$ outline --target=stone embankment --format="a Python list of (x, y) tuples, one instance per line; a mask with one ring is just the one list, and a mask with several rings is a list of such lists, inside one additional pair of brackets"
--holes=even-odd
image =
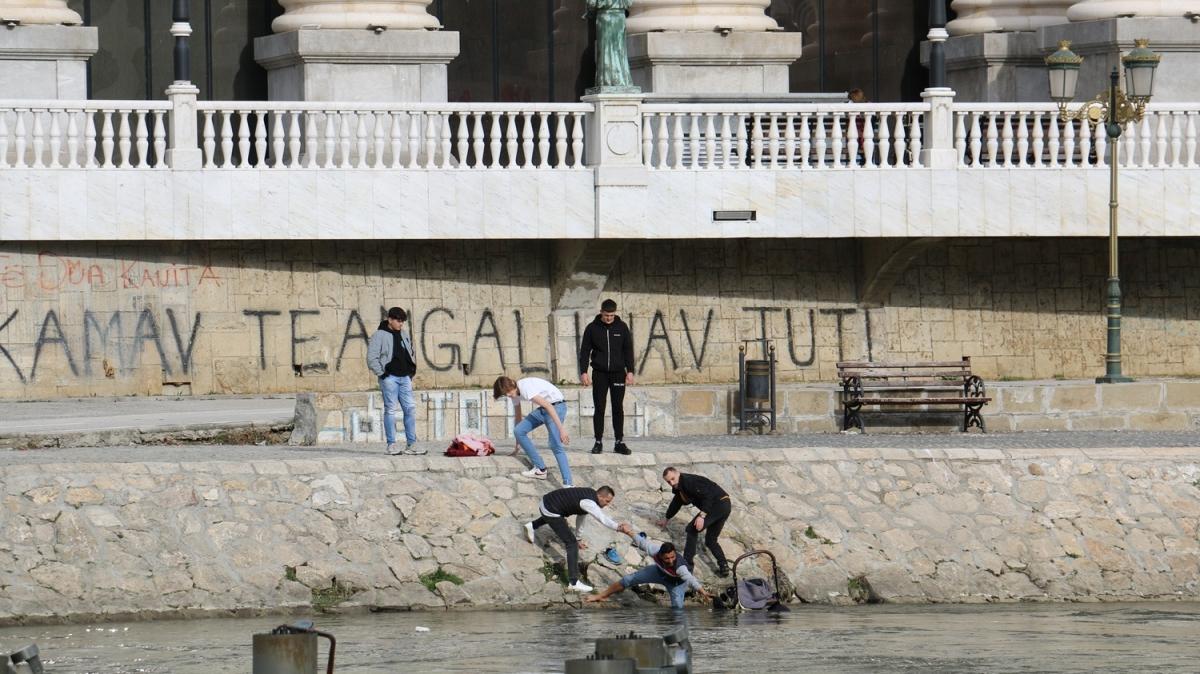
[[(577, 600), (558, 581), (562, 549), (547, 532), (542, 549), (524, 542), (520, 524), (534, 515), (541, 493), (557, 485), (514, 477), (522, 465), (514, 458), (374, 457), (335, 458), (315, 453), (317, 458), (238, 462), (35, 464), (0, 467), (0, 623), (117, 617), (283, 610), (304, 607), (415, 609), (560, 606)], [(669, 502), (659, 474), (666, 463), (709, 476), (730, 489), (736, 508), (725, 533), (729, 554), (762, 547), (775, 551), (794, 597), (806, 602), (951, 602), (1200, 598), (1200, 449), (1011, 450), (795, 449), (677, 451), (629, 456), (572, 454), (578, 483), (616, 487), (612, 514), (657, 538), (665, 535), (652, 524)], [(593, 523), (585, 527), (587, 580), (599, 587), (642, 561), (626, 543), (618, 547), (627, 564), (615, 568), (596, 558), (619, 536)], [(697, 560), (702, 580), (718, 585), (706, 552)], [(677, 517), (668, 534), (681, 544), (685, 518)]]

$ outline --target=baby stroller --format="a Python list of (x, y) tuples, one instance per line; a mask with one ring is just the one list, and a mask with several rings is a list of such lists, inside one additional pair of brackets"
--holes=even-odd
[[(784, 604), (781, 596), (777, 561), (772, 552), (765, 550), (752, 550), (738, 557), (732, 565), (733, 586), (719, 593), (714, 599), (714, 608), (719, 609), (748, 611), (787, 612), (791, 610)], [(764, 578), (738, 578), (738, 567), (741, 562), (763, 554), (770, 560), (773, 579), (773, 586)]]

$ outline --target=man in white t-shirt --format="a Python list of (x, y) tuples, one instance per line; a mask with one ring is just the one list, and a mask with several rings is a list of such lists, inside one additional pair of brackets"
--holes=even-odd
[[(526, 453), (533, 465), (531, 469), (523, 472), (522, 476), (546, 480), (546, 466), (529, 436), (533, 430), (543, 425), (547, 426), (551, 449), (559, 467), (564, 487), (574, 486), (564, 446), (571, 441), (564, 425), (567, 409), (562, 392), (550, 382), (536, 377), (527, 377), (516, 381), (503, 375), (495, 380), (493, 388), (494, 400), (506, 396), (514, 399), (514, 432), (518, 447)], [(529, 401), (534, 408), (528, 415), (522, 415), (521, 400)]]

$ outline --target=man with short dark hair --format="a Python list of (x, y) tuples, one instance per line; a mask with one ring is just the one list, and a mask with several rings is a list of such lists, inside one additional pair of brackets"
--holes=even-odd
[(383, 422), (388, 454), (393, 455), (402, 453), (395, 438), (396, 408), (403, 410), (406, 445), (403, 454), (424, 455), (427, 450), (416, 447), (416, 407), (412, 379), (416, 371), (416, 365), (411, 339), (403, 329), (408, 315), (401, 307), (392, 307), (369, 340), (366, 359), (367, 366), (378, 379), (383, 399)]
[(669, 520), (688, 502), (700, 510), (686, 528), (686, 542), (683, 556), (686, 564), (692, 568), (699, 532), (705, 531), (705, 544), (718, 565), (718, 575), (724, 577), (729, 575), (729, 567), (725, 554), (718, 541), (721, 531), (731, 512), (730, 496), (719, 486), (704, 476), (681, 473), (674, 466), (664, 469), (663, 478), (672, 488), (674, 496), (665, 514), (665, 518), (658, 521), (659, 526), (665, 528)]
[[(627, 455), (632, 452), (623, 441), (623, 402), (626, 386), (634, 384), (634, 359), (632, 338), (629, 328), (616, 313), (617, 305), (613, 299), (607, 299), (602, 302), (600, 312), (585, 329), (580, 341), (579, 362), (580, 380), (583, 385), (592, 387), (594, 407), (593, 425), (595, 442), (591, 453), (598, 454), (603, 451), (604, 420), (606, 405), (606, 396), (611, 396), (612, 408), (612, 422), (615, 439), (614, 452)], [(588, 374), (589, 360), (593, 373)]]
[[(579, 580), (578, 565), (578, 551), (587, 547), (585, 543), (577, 539), (576, 535), (580, 530), (587, 515), (591, 515), (608, 528), (626, 533), (632, 533), (630, 525), (616, 522), (601, 511), (611, 503), (616, 493), (610, 486), (602, 486), (597, 489), (581, 487), (564, 488), (551, 491), (544, 496), (540, 505), (540, 517), (524, 525), (527, 540), (536, 546), (536, 529), (548, 524), (564, 544), (567, 560), (568, 590), (576, 592), (590, 592), (593, 588)], [(575, 532), (572, 532), (566, 521), (567, 516), (577, 515)]]
[(626, 575), (600, 593), (585, 597), (585, 602), (599, 602), (634, 585), (653, 583), (663, 585), (670, 597), (671, 608), (676, 609), (683, 609), (686, 590), (690, 587), (706, 599), (712, 597), (694, 576), (686, 563), (678, 554), (673, 544), (669, 542), (659, 544), (648, 539), (644, 533), (635, 535), (628, 532), (635, 545), (651, 556), (653, 563), (633, 573)]

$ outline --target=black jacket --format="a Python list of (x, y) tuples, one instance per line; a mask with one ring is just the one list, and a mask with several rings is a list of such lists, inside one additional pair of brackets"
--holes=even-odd
[(634, 359), (632, 335), (628, 326), (618, 315), (611, 324), (605, 324), (599, 314), (585, 329), (581, 339), (578, 361), (579, 371), (581, 375), (587, 372), (589, 361), (592, 368), (598, 371), (627, 373), (634, 371)]
[(683, 504), (690, 503), (694, 505), (702, 512), (707, 514), (717, 507), (719, 501), (724, 500), (728, 503), (728, 495), (720, 486), (707, 478), (699, 475), (680, 473), (678, 485), (673, 489), (674, 497), (667, 510), (665, 517), (669, 519), (678, 513)]
[(385, 374), (401, 377), (414, 377), (416, 372), (416, 364), (412, 354), (403, 346), (403, 332), (393, 332), (389, 327), (386, 319), (381, 322), (379, 329), (392, 334), (393, 342), (392, 358), (385, 366)]
[(594, 489), (582, 487), (569, 487), (555, 490), (547, 493), (542, 499), (542, 503), (549, 512), (562, 516), (580, 515), (587, 514), (579, 504), (584, 500), (591, 500), (598, 503), (598, 495)]

